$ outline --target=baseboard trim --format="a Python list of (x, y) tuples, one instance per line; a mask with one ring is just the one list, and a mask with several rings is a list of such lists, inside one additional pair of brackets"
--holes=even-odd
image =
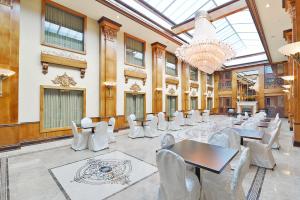
[(0, 148), (0, 152), (10, 151), (13, 150), (20, 149), (21, 148), (21, 144), (15, 144), (15, 145), (1, 146)]

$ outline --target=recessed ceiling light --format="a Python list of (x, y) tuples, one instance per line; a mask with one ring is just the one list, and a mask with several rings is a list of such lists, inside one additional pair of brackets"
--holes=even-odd
[(269, 8), (270, 6), (270, 4), (268, 2), (266, 5), (266, 8)]
[(116, 17), (118, 20), (120, 18), (118, 14)]

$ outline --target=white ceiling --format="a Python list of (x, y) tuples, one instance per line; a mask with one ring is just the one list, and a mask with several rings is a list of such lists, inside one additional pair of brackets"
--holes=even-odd
[[(282, 1), (280, 0), (255, 0), (259, 14), (268, 45), (272, 59), (273, 62), (278, 62), (283, 61), (288, 59), (277, 51), (282, 46), (286, 44), (286, 43), (283, 37), (283, 31), (292, 28), (291, 20), (289, 16), (282, 7)], [(268, 9), (266, 6), (268, 3), (270, 6)]]

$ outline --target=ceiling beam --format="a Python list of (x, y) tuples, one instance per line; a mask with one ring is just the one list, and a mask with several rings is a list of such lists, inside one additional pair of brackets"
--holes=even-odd
[[(222, 18), (226, 17), (235, 13), (243, 10), (247, 8), (247, 4), (246, 4), (245, 0), (233, 0), (229, 2), (219, 6), (208, 11), (208, 13), (210, 21), (215, 21)], [(171, 30), (176, 34), (180, 34), (188, 31), (194, 29), (195, 22), (195, 18), (194, 17), (192, 18), (187, 20), (179, 24), (172, 27)]]

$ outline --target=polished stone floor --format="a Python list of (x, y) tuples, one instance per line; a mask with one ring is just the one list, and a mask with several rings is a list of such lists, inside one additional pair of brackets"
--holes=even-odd
[[(88, 150), (77, 152), (73, 151), (70, 147), (71, 139), (58, 141), (24, 147), (18, 150), (0, 153), (0, 157), (8, 157), (9, 165), (9, 178), (10, 200), (64, 200), (65, 198), (63, 194), (49, 173), (48, 169), (90, 157), (116, 150), (121, 151), (141, 159), (149, 163), (156, 165), (155, 158), (155, 150), (160, 148), (160, 138), (148, 139), (150, 138), (134, 139), (129, 139), (126, 134), (127, 130), (118, 133), (117, 142), (110, 145), (108, 150), (97, 152), (92, 152)], [(267, 170), (260, 197), (260, 199), (281, 200), (300, 199), (300, 148), (292, 147), (292, 137), (293, 133), (288, 130), (288, 124), (286, 119), (282, 119), (283, 123), (280, 136), (281, 150), (273, 150), (277, 165), (274, 171)], [(155, 174), (133, 185), (109, 198), (111, 200), (149, 200), (156, 199), (159, 183), (159, 177), (157, 172)], [(242, 186), (248, 187), (252, 179), (247, 176)], [(225, 116), (215, 116), (214, 121), (224, 121)]]

